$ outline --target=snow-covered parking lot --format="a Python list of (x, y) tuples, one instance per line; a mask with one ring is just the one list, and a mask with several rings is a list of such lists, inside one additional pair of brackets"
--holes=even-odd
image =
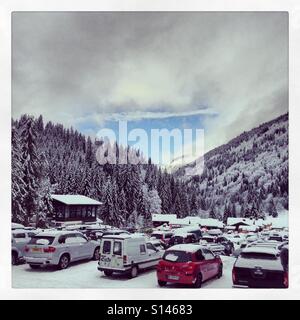
[[(153, 269), (141, 272), (136, 278), (130, 279), (125, 275), (114, 275), (111, 277), (107, 277), (101, 272), (97, 271), (97, 262), (93, 261), (71, 264), (67, 270), (57, 270), (54, 268), (44, 268), (37, 270), (33, 270), (26, 264), (15, 266), (12, 267), (12, 284), (14, 288), (160, 288), (157, 284), (155, 269)], [(232, 283), (231, 274), (232, 268), (235, 258), (231, 257), (222, 256), (224, 272), (222, 278), (210, 280), (203, 284), (202, 288), (232, 288)], [(169, 285), (165, 288), (182, 288), (182, 286), (176, 285)]]

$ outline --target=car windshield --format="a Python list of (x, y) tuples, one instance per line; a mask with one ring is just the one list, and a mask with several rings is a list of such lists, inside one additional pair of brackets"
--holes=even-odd
[(29, 244), (40, 245), (51, 245), (53, 242), (55, 238), (56, 237), (46, 236), (36, 236), (32, 237), (29, 243)]
[(151, 237), (158, 239), (162, 239), (163, 237), (163, 235), (161, 234), (157, 234), (153, 233), (155, 234), (151, 234)]
[(270, 253), (254, 252), (242, 252), (241, 255), (242, 258), (251, 259), (255, 259), (272, 260), (276, 260), (276, 256), (275, 255)]
[(163, 257), (163, 260), (167, 261), (180, 263), (185, 262), (187, 262), (192, 260), (191, 254), (189, 252), (174, 250), (170, 250), (165, 253)]
[(282, 241), (282, 238), (279, 236), (271, 236), (270, 238), (269, 236), (269, 240), (273, 241), (272, 240), (278, 241)]

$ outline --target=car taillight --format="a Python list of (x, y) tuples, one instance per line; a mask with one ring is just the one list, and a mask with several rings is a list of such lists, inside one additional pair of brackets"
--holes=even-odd
[(194, 268), (193, 264), (187, 264), (182, 267), (184, 268), (182, 268), (186, 275), (189, 275), (193, 273), (194, 272)]
[(29, 252), (29, 247), (27, 246), (25, 246), (25, 252)]
[(43, 249), (44, 253), (52, 253), (56, 251), (56, 248), (54, 247), (47, 247), (49, 248), (45, 248)]
[(288, 272), (285, 272), (284, 275), (284, 282), (283, 283), (285, 288), (288, 288)]
[(236, 271), (234, 267), (232, 270), (232, 279), (234, 285), (236, 282)]
[(127, 264), (127, 256), (125, 255), (123, 255), (123, 264)]

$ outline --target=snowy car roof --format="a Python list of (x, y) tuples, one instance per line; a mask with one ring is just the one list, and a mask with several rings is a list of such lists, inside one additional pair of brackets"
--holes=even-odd
[(53, 199), (63, 203), (67, 205), (100, 205), (103, 203), (98, 201), (82, 195), (56, 195), (52, 194), (51, 197)]
[(251, 247), (247, 247), (242, 251), (245, 253), (263, 253), (277, 255), (279, 251), (278, 250), (278, 249), (272, 247), (256, 246), (249, 246)]
[(112, 239), (110, 238), (123, 240), (128, 239), (146, 239), (145, 237), (139, 234), (130, 234), (122, 233), (124, 234), (112, 235), (114, 234), (110, 235), (105, 235), (104, 234), (103, 239)]
[(171, 247), (166, 251), (176, 250), (178, 251), (193, 252), (191, 253), (195, 252), (200, 249), (204, 247), (198, 244), (178, 244), (180, 245), (176, 245)]
[(75, 233), (81, 234), (80, 232), (75, 230), (71, 231), (63, 230), (52, 230), (48, 231), (46, 230), (42, 232), (41, 232), (35, 235), (38, 236), (50, 236), (54, 237), (58, 235), (77, 234)]

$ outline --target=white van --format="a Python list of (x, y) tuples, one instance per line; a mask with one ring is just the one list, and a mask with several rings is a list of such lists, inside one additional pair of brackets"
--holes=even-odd
[(140, 270), (156, 266), (164, 253), (164, 252), (157, 249), (154, 246), (151, 242), (147, 242), (145, 237), (133, 234), (128, 235), (126, 234), (121, 234), (119, 235), (108, 235), (103, 237), (102, 239), (100, 251), (100, 258), (98, 264), (98, 270), (103, 271), (106, 276), (111, 276), (113, 272), (122, 273), (128, 273), (132, 279), (137, 276), (139, 270)]

